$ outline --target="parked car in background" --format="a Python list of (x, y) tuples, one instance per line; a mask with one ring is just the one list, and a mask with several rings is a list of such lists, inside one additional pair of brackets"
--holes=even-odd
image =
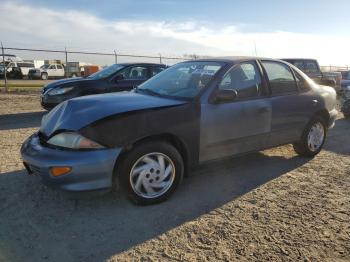
[(340, 82), (341, 80), (341, 75), (333, 72), (322, 72), (318, 63), (316, 59), (284, 58), (286, 59), (281, 59), (297, 67), (317, 83), (321, 85), (325, 85), (333, 87), (337, 92), (338, 94), (341, 90)]
[(162, 64), (140, 63), (126, 63), (122, 64), (115, 64), (105, 68), (87, 77), (66, 79), (61, 80), (50, 83), (43, 88), (41, 98), (41, 104), (45, 109), (49, 110), (60, 103), (71, 98), (87, 95), (113, 92), (128, 91), (132, 89), (166, 68), (166, 66)]
[(36, 69), (30, 69), (28, 75), (29, 79), (40, 79), (44, 80), (56, 78), (64, 78), (65, 76), (65, 70), (63, 65), (59, 64), (46, 64)]
[[(171, 67), (142, 84), (132, 92), (126, 92), (104, 95), (95, 95), (71, 99), (60, 104), (44, 117), (39, 132), (34, 134), (25, 141), (21, 149), (22, 158), (28, 173), (38, 174), (44, 183), (56, 188), (69, 191), (106, 190), (120, 184), (133, 202), (140, 204), (151, 204), (165, 200), (172, 194), (182, 180), (185, 171), (207, 161), (292, 143), (297, 154), (308, 157), (312, 157), (319, 153), (325, 141), (328, 128), (333, 126), (337, 115), (336, 104), (336, 93), (333, 88), (316, 84), (297, 68), (279, 60), (251, 58), (224, 58), (182, 62)], [(110, 71), (117, 72), (112, 80), (122, 75), (124, 80), (131, 75), (140, 76), (142, 70), (134, 69), (134, 65), (115, 65), (95, 75), (110, 75)]]
[(22, 62), (18, 62), (12, 61), (7, 64), (7, 74), (9, 78), (13, 78), (18, 79), (28, 78), (29, 71), (33, 69), (35, 69), (34, 63), (21, 61)]
[(342, 89), (344, 90), (345, 87), (346, 89), (349, 85), (350, 88), (350, 71), (342, 71), (340, 72), (342, 76), (341, 85)]
[(342, 77), (341, 85), (342, 87), (341, 104), (341, 110), (345, 118), (350, 118), (350, 71), (341, 71)]

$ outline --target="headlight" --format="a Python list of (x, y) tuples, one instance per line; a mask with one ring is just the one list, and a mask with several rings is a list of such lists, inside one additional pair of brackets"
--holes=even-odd
[(57, 87), (55, 88), (54, 88), (47, 93), (50, 95), (59, 95), (64, 94), (72, 90), (75, 87), (65, 87), (59, 88), (61, 87)]
[(78, 134), (73, 132), (63, 132), (54, 136), (47, 141), (47, 143), (52, 145), (73, 149), (99, 149), (104, 148), (103, 146)]
[(350, 91), (350, 86), (346, 86), (344, 89), (347, 91)]

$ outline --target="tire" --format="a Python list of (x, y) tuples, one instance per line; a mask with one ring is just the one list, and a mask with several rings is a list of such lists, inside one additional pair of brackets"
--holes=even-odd
[(48, 74), (46, 73), (42, 73), (41, 76), (42, 81), (43, 80), (47, 80), (48, 78)]
[[(323, 118), (317, 116), (312, 119), (307, 125), (304, 130), (301, 139), (297, 142), (293, 144), (294, 151), (301, 156), (309, 157), (313, 157), (317, 155), (321, 151), (326, 139), (327, 132), (327, 128), (325, 122)], [(314, 140), (312, 139), (312, 135), (314, 135)]]
[[(148, 205), (162, 202), (169, 198), (175, 190), (182, 180), (184, 172), (184, 165), (182, 157), (175, 147), (167, 143), (158, 141), (142, 143), (134, 148), (125, 155), (116, 171), (115, 178), (118, 178), (123, 191), (125, 191), (129, 199), (136, 204), (141, 205)], [(158, 157), (164, 161), (163, 169), (161, 163), (161, 162)]]

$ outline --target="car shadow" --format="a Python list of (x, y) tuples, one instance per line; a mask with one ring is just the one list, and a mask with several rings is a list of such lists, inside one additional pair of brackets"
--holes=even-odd
[(39, 111), (37, 112), (28, 112), (24, 113), (10, 114), (0, 115), (0, 130), (19, 129), (24, 128), (39, 127), (42, 119), (43, 115), (47, 113), (46, 111)]
[(305, 164), (308, 160), (304, 158), (296, 157), (286, 158), (282, 156), (269, 156), (262, 153), (255, 153), (243, 157), (227, 159), (206, 164), (191, 172), (190, 176), (185, 178), (183, 183), (169, 200), (161, 204), (141, 207), (131, 204), (120, 192), (108, 194), (98, 197), (76, 200), (71, 199), (61, 192), (50, 189), (41, 184), (38, 177), (25, 175), (24, 170), (0, 174), (0, 260), (9, 261), (39, 261), (47, 259), (51, 261), (104, 261), (112, 256), (131, 248), (211, 211), (249, 192), (254, 189), (295, 169)]

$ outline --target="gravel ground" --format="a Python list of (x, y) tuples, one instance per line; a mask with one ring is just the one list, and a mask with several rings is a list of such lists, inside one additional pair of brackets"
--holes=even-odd
[(130, 204), (119, 192), (96, 197), (87, 197), (76, 201), (70, 196), (43, 186), (37, 178), (26, 175), (21, 164), (19, 148), (23, 140), (38, 128), (43, 112), (38, 103), (38, 95), (0, 95), (0, 201), (0, 261), (266, 261), (350, 261), (350, 121), (339, 118), (334, 129), (330, 131), (325, 148), (315, 159), (307, 159), (296, 156), (291, 146), (285, 146), (233, 159), (228, 159), (204, 165), (192, 172), (172, 198), (166, 202), (155, 206), (139, 207)]

